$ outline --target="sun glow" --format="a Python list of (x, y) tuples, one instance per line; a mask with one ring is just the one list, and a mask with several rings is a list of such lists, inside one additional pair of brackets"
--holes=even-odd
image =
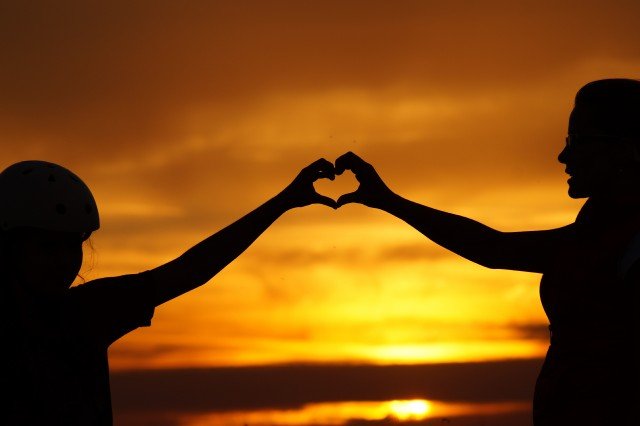
[[(427, 418), (433, 419), (436, 424), (444, 423), (439, 420), (451, 419), (452, 425), (456, 416), (482, 415), (506, 413), (521, 413), (530, 411), (530, 404), (517, 402), (499, 403), (456, 403), (419, 399), (411, 400), (367, 401), (350, 401), (335, 403), (324, 403), (308, 404), (298, 409), (274, 410), (254, 410), (202, 413), (183, 416), (174, 423), (186, 426), (272, 426), (276, 424), (282, 426), (321, 425), (332, 426), (342, 426), (353, 423), (353, 424), (385, 422), (384, 424), (400, 424), (406, 422), (421, 421)], [(129, 424), (140, 424), (134, 421)]]
[(431, 407), (428, 401), (419, 399), (413, 400), (394, 400), (389, 403), (389, 408), (391, 415), (401, 421), (410, 420), (420, 420), (425, 418), (431, 411)]

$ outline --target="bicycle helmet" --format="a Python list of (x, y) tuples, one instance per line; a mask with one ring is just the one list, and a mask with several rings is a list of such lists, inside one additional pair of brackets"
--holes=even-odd
[(29, 160), (13, 164), (0, 173), (0, 228), (4, 231), (19, 227), (32, 227), (54, 231), (89, 233), (99, 229), (99, 217), (96, 203), (87, 185), (76, 175), (62, 166), (45, 161)]

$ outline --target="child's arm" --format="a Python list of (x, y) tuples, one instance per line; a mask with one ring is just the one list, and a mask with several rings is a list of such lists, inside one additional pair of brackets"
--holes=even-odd
[(350, 203), (359, 203), (388, 212), (409, 224), (437, 244), (471, 261), (490, 268), (516, 270), (542, 273), (552, 255), (560, 249), (565, 235), (570, 230), (570, 226), (553, 230), (503, 233), (468, 218), (441, 211), (404, 199), (389, 189), (372, 166), (350, 151), (337, 159), (335, 165), (337, 174), (341, 174), (346, 170), (352, 170), (361, 185), (355, 192), (341, 196), (338, 200), (338, 206)]
[(290, 209), (315, 204), (323, 204), (333, 208), (337, 207), (335, 201), (316, 192), (312, 184), (318, 179), (325, 178), (333, 180), (335, 176), (333, 164), (322, 158), (303, 169), (293, 182), (277, 195), (259, 207), (225, 228), (202, 241), (177, 258), (152, 270), (154, 285), (156, 292), (155, 306), (159, 305), (193, 289), (207, 282), (251, 245), (277, 218)]

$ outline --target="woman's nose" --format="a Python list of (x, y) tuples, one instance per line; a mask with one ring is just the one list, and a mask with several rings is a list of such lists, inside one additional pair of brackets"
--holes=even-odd
[(558, 155), (558, 161), (563, 164), (566, 164), (567, 160), (568, 152), (568, 148), (569, 147), (565, 146)]

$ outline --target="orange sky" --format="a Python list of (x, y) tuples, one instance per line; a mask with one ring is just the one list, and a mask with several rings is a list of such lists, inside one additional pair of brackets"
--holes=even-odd
[[(2, 166), (25, 158), (60, 162), (79, 174), (93, 190), (102, 214), (102, 228), (94, 236), (93, 269), (85, 273), (87, 278), (141, 271), (164, 263), (279, 192), (306, 165), (321, 156), (331, 160), (350, 149), (372, 162), (393, 190), (416, 201), (471, 217), (502, 230), (543, 229), (571, 222), (582, 202), (567, 198), (565, 176), (556, 156), (562, 145), (574, 93), (587, 81), (607, 77), (638, 77), (640, 70), (640, 3), (634, 1), (511, 2), (343, 1), (106, 2), (100, 6), (83, 2), (19, 2), (3, 6), (0, 15), (0, 133)], [(335, 211), (316, 205), (287, 213), (235, 262), (204, 287), (157, 309), (152, 328), (138, 330), (114, 345), (110, 351), (113, 369), (256, 364), (292, 361), (442, 362), (542, 356), (546, 344), (545, 319), (537, 297), (537, 275), (487, 270), (445, 252), (393, 217), (355, 205)], [(324, 192), (335, 196), (355, 184), (346, 176), (335, 183), (317, 185)]]

